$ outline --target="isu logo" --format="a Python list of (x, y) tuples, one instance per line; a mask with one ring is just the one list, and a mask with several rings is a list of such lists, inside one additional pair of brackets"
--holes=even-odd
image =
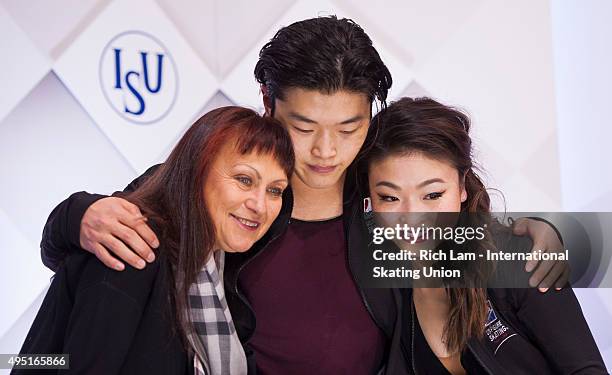
[(112, 108), (123, 118), (136, 124), (152, 124), (163, 118), (172, 108), (176, 99), (178, 87), (178, 77), (175, 64), (164, 45), (158, 40), (149, 34), (139, 31), (127, 31), (116, 36), (107, 44), (102, 53), (99, 67), (101, 87), (105, 97)]

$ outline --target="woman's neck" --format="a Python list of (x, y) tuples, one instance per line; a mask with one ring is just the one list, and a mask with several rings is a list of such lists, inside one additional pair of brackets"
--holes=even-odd
[(445, 288), (414, 288), (413, 291), (414, 296), (414, 300), (425, 301), (429, 304), (441, 304), (450, 306), (450, 300), (448, 296), (447, 292)]
[(297, 176), (293, 176), (291, 183), (294, 199), (292, 218), (308, 221), (322, 220), (340, 216), (343, 211), (343, 189), (345, 177), (343, 176), (337, 183), (332, 186), (324, 188), (313, 188), (304, 184)]

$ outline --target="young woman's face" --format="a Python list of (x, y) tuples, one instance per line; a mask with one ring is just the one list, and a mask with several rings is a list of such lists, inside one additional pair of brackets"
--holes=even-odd
[(296, 159), (294, 181), (316, 189), (333, 187), (343, 182), (345, 171), (355, 158), (365, 139), (370, 121), (371, 104), (365, 94), (346, 91), (340, 91), (330, 94), (325, 94), (315, 90), (308, 90), (300, 88), (294, 88), (286, 90), (283, 100), (276, 100), (274, 116), (287, 128), (293, 143)]
[(204, 185), (204, 200), (215, 229), (216, 237), (215, 249), (221, 249), (228, 252), (242, 252), (247, 250), (259, 239), (263, 236), (279, 213), (282, 205), (282, 193), (288, 184), (287, 176), (277, 161), (270, 155), (254, 153), (242, 155), (235, 150), (233, 146), (228, 144), (223, 147), (213, 163)]
[[(392, 155), (370, 165), (369, 170), (369, 187), (373, 211), (377, 213), (377, 220), (381, 226), (393, 228), (406, 225), (417, 228), (423, 226), (427, 228), (434, 227), (446, 227), (455, 225), (457, 218), (453, 215), (437, 215), (441, 212), (460, 212), (462, 202), (466, 200), (467, 194), (463, 187), (457, 170), (449, 163), (437, 160), (420, 153), (414, 153)], [(425, 238), (422, 233), (419, 238), (412, 238), (404, 240), (397, 239), (394, 241), (400, 248), (408, 250), (417, 250), (423, 248), (435, 248), (439, 241)]]
[(373, 210), (379, 212), (459, 212), (461, 208), (461, 203), (466, 200), (467, 194), (464, 188), (457, 170), (449, 163), (434, 159), (418, 152), (406, 154), (392, 155), (369, 165), (369, 186)]

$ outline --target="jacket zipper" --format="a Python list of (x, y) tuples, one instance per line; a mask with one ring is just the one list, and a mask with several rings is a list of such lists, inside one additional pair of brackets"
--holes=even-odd
[(351, 225), (353, 220), (354, 212), (350, 216), (349, 222), (347, 228), (347, 233), (345, 233), (347, 240), (347, 251), (346, 255), (347, 261), (349, 265), (349, 270), (353, 281), (359, 290), (362, 301), (366, 309), (374, 322), (381, 331), (385, 332), (382, 326), (377, 320), (374, 314), (365, 297), (363, 290), (359, 284), (358, 284), (353, 271), (352, 265), (349, 254), (350, 252), (350, 247), (351, 239), (349, 234)]
[[(293, 195), (290, 189), (288, 189), (289, 196), (282, 198), (290, 200), (287, 210), (289, 217), (286, 224), (282, 230), (270, 239), (260, 250), (257, 254), (255, 254), (245, 262), (241, 264), (236, 273), (234, 283), (234, 288), (235, 292), (243, 303), (249, 308), (249, 312), (254, 316), (252, 305), (248, 302), (245, 296), (240, 292), (238, 288), (238, 284), (239, 276), (244, 267), (260, 254), (262, 252), (274, 241), (279, 237), (286, 231), (288, 226), (291, 222), (291, 214), (293, 210)], [(256, 327), (256, 319), (255, 321), (255, 325), (249, 334), (245, 339), (244, 344), (247, 344), (251, 339)]]
[(414, 350), (415, 344), (414, 345), (415, 319), (415, 309), (413, 297), (411, 297), (411, 359), (412, 369), (414, 374), (417, 375), (416, 367), (415, 362), (415, 354)]
[[(353, 281), (357, 286), (359, 290), (362, 301), (365, 307), (372, 319), (380, 330), (384, 332), (384, 330), (382, 326), (377, 320), (366, 299), (362, 289), (357, 282), (352, 272), (351, 271), (351, 276)], [(350, 259), (347, 254), (347, 260), (349, 263), (349, 268), (351, 263)]]

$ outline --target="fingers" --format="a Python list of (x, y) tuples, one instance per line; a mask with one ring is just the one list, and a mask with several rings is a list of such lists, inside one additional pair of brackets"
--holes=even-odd
[[(519, 218), (514, 222), (513, 229), (513, 233), (519, 236), (523, 236), (528, 234), (528, 225), (529, 221), (524, 218)], [(525, 268), (525, 272), (532, 272), (538, 265), (539, 261), (533, 259), (526, 261)], [(537, 250), (543, 248), (542, 244), (538, 243), (534, 241), (532, 249), (532, 254), (536, 254)]]
[(139, 256), (126, 246), (124, 242), (121, 241), (112, 235), (108, 235), (101, 241), (102, 245), (118, 257), (125, 261), (133, 267), (139, 269), (143, 269), (145, 266), (145, 262)]
[(135, 205), (122, 199), (123, 212), (119, 212), (118, 221), (130, 229), (118, 228), (122, 230), (112, 234), (130, 245), (134, 251), (149, 262), (154, 261), (155, 256), (151, 248), (157, 248), (159, 245), (159, 240), (153, 231), (146, 223), (147, 219), (141, 213), (140, 209)]
[[(529, 280), (529, 284), (531, 287), (535, 287), (541, 284), (544, 279), (554, 266), (556, 262), (551, 260), (543, 261), (531, 260), (526, 263), (531, 263), (532, 261), (533, 265), (527, 264), (525, 268), (529, 273), (528, 267), (532, 267), (532, 271), (535, 267), (535, 270)], [(532, 254), (534, 254), (540, 249), (542, 249), (541, 245), (535, 245), (532, 249)]]
[[(530, 272), (531, 272), (535, 269), (539, 262), (539, 261), (532, 258), (533, 259), (528, 260), (525, 265), (525, 271), (529, 273)], [(532, 255), (534, 255), (536, 254), (536, 250), (534, 248), (532, 251)]]
[(557, 280), (563, 273), (565, 268), (563, 262), (555, 262), (553, 267), (543, 280), (539, 287), (540, 292), (546, 292), (549, 288), (553, 286)]
[(146, 218), (145, 220), (139, 221), (134, 229), (135, 229), (138, 234), (145, 240), (150, 247), (155, 248), (159, 247), (159, 241), (156, 235), (146, 222)]
[(564, 261), (564, 269), (562, 274), (561, 277), (559, 277), (555, 283), (555, 288), (557, 291), (562, 289), (565, 285), (566, 286), (569, 281), (571, 272), (570, 273), (570, 268), (566, 261), (565, 263)]
[[(524, 233), (529, 235), (533, 241), (532, 254), (536, 254), (538, 250), (542, 250), (544, 252), (556, 252), (562, 250), (562, 244), (555, 232), (547, 223), (531, 220), (533, 219), (522, 218), (517, 221), (514, 233)], [(525, 269), (527, 272), (531, 272), (538, 267), (539, 260), (533, 259), (526, 262)], [(540, 276), (545, 277), (541, 273), (545, 271), (549, 271), (549, 269), (545, 268), (540, 272)]]
[(151, 229), (146, 223), (146, 219), (137, 206), (124, 199), (115, 197), (109, 197), (97, 201), (88, 208), (81, 222), (80, 241), (82, 247), (95, 254), (106, 265), (115, 269), (122, 268), (126, 266), (112, 256), (115, 256), (138, 269), (142, 269), (146, 264), (143, 259), (150, 262), (154, 261), (155, 256), (151, 247), (159, 247), (159, 241)]
[(529, 280), (529, 285), (532, 287), (536, 287), (542, 283), (547, 275), (551, 271), (554, 266), (555, 261), (541, 261), (538, 267), (532, 275)]
[[(116, 231), (111, 234), (115, 237), (121, 241), (142, 258), (148, 260), (146, 261), (152, 262), (155, 258), (154, 254), (150, 246), (145, 241), (138, 232), (131, 227), (126, 225), (121, 225), (116, 227)], [(142, 226), (142, 224), (131, 223), (137, 226)], [(139, 222), (144, 224), (144, 220), (140, 219)]]
[[(549, 288), (554, 286), (558, 291), (569, 281), (570, 269), (568, 263), (564, 261), (547, 260), (539, 262), (535, 261), (537, 268), (529, 280), (529, 284), (532, 288), (538, 286), (541, 292), (546, 292)], [(546, 251), (550, 253), (552, 251)]]
[[(559, 290), (566, 283), (569, 278), (569, 267), (565, 261), (556, 261), (552, 260), (540, 261), (535, 256), (525, 264), (525, 272), (534, 272), (529, 280), (529, 286), (534, 287), (539, 286), (540, 292), (546, 292), (549, 288), (554, 286)], [(521, 218), (516, 220), (513, 226), (513, 233), (520, 236), (525, 235), (529, 235), (533, 241), (532, 255), (536, 255), (539, 251), (551, 253), (562, 250), (562, 244), (553, 228), (549, 224), (542, 222), (526, 218)]]
[(112, 256), (111, 257), (110, 253), (101, 245), (97, 243), (93, 245), (93, 252), (96, 257), (104, 264), (108, 267), (116, 270), (121, 271), (125, 268), (124, 264)]
[(513, 233), (513, 234), (519, 236), (523, 236), (527, 234), (528, 232), (528, 220), (525, 218), (520, 218), (516, 220), (515, 219), (513, 226), (512, 225)]
[[(533, 256), (532, 259), (528, 260), (525, 265), (525, 271), (529, 273), (533, 271), (537, 267), (539, 262), (535, 257), (539, 250), (546, 251), (548, 251), (547, 250), (543, 244), (534, 242), (532, 247), (531, 252)], [(542, 275), (542, 279), (546, 274)], [(547, 273), (549, 271), (547, 270), (546, 270)], [(534, 286), (536, 285), (531, 285)]]
[(108, 197), (99, 200), (92, 204), (86, 211), (81, 221), (80, 234), (80, 246), (94, 253), (93, 244), (99, 244), (101, 239), (112, 232), (112, 229), (117, 225), (119, 217), (131, 215), (126, 205), (130, 203), (123, 199), (114, 197)]
[(124, 199), (120, 198), (118, 198), (121, 206), (123, 209), (129, 213), (134, 216), (142, 216), (141, 212), (138, 206)]

